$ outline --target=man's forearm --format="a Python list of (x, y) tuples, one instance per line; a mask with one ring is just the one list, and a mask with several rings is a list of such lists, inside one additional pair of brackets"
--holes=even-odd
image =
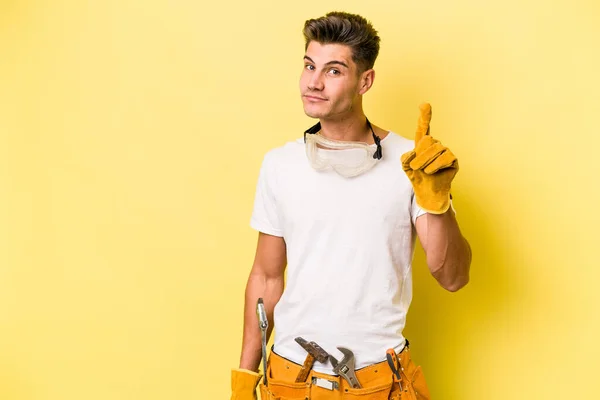
[(462, 236), (452, 208), (442, 215), (427, 214), (427, 244), (426, 253), (428, 265), (432, 274), (444, 288), (450, 291), (455, 291), (461, 288), (467, 284), (469, 280), (469, 272), (471, 260), (471, 251), (469, 242)]
[(261, 348), (262, 339), (257, 317), (256, 310), (258, 299), (262, 297), (269, 322), (269, 326), (267, 332), (267, 342), (273, 329), (273, 311), (282, 294), (284, 285), (283, 277), (271, 278), (259, 273), (251, 273), (247, 285), (245, 295), (244, 320), (244, 327), (242, 349), (240, 361), (240, 368), (254, 371), (258, 371), (262, 355)]

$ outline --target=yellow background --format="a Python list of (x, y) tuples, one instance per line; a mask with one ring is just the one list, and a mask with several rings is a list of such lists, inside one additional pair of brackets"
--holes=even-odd
[(365, 99), (365, 109), (372, 122), (412, 138), (421, 100), (433, 106), (432, 134), (458, 154), (461, 168), (453, 187), (461, 227), (474, 249), (471, 284), (456, 294), (445, 292), (427, 272), (420, 249), (415, 260), (415, 297), (405, 333), (411, 339), (415, 358), (424, 368), (434, 400), (593, 398), (597, 392), (600, 329), (597, 314), (599, 213), (598, 167), (600, 92), (600, 7), (597, 1), (396, 1), (216, 2), (156, 0), (54, 1), (2, 0), (0, 10), (0, 400), (84, 400), (228, 399), (229, 373), (239, 359), (245, 282), (253, 259), (256, 233), (248, 226), (259, 165), (266, 150), (298, 137), (313, 121), (303, 115), (297, 87), (304, 52), (301, 31), (304, 20), (334, 9), (360, 13), (370, 19), (383, 37), (375, 85)]

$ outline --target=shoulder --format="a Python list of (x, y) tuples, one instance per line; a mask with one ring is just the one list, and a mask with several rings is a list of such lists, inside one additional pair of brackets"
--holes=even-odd
[(381, 144), (384, 152), (384, 157), (386, 153), (394, 155), (394, 157), (398, 156), (406, 152), (414, 149), (414, 141), (403, 136), (393, 131), (389, 131), (389, 132), (382, 140)]
[(298, 138), (298, 139), (286, 142), (286, 143), (277, 147), (269, 149), (264, 156), (263, 164), (274, 168), (290, 162), (299, 156), (304, 156), (304, 143), (302, 138)]

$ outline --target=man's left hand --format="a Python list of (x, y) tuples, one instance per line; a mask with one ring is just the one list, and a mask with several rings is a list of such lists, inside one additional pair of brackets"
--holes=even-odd
[(459, 168), (457, 159), (452, 152), (438, 141), (432, 138), (430, 134), (431, 106), (427, 102), (420, 105), (420, 115), (415, 140), (415, 149), (403, 154), (401, 158), (403, 169), (412, 183), (418, 205), (428, 213), (437, 214), (444, 214), (450, 208), (450, 193), (451, 183)]

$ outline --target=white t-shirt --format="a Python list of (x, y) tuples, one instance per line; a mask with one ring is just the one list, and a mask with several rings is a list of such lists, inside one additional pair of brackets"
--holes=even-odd
[[(402, 334), (412, 296), (412, 277), (411, 268), (416, 236), (414, 225), (416, 218), (425, 213), (416, 203), (411, 183), (403, 171), (400, 159), (402, 154), (414, 148), (414, 142), (391, 132), (381, 140), (383, 157), (372, 169), (354, 178), (345, 178), (332, 171), (316, 171), (309, 165), (302, 138), (270, 151), (265, 155), (260, 172), (250, 226), (261, 232), (285, 238), (287, 250), (286, 287), (274, 310), (274, 352), (299, 364), (303, 363), (307, 353), (294, 339), (299, 336), (310, 342), (314, 341), (340, 361), (343, 356), (336, 347), (347, 347), (355, 354), (357, 369), (384, 360), (387, 348), (403, 349), (405, 341)], [(329, 361), (325, 364), (315, 362), (313, 369), (318, 372), (333, 373)]]

